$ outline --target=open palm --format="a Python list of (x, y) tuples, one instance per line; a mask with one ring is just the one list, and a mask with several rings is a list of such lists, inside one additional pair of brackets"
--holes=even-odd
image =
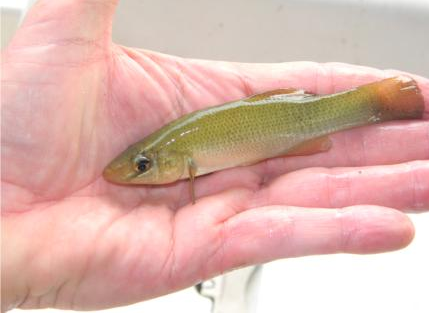
[[(315, 93), (330, 93), (396, 74), (371, 69), (340, 64), (289, 63), (285, 64), (243, 64), (183, 59), (152, 52), (122, 47), (110, 42), (110, 29), (116, 1), (98, 0), (42, 0), (37, 3), (2, 57), (2, 260), (3, 304), (7, 306), (93, 309), (126, 304), (158, 296), (182, 288), (236, 267), (269, 261), (277, 258), (335, 252), (371, 253), (404, 247), (413, 238), (413, 228), (407, 217), (399, 211), (387, 208), (422, 210), (429, 207), (429, 132), (428, 115), (424, 121), (396, 122), (357, 129), (332, 136), (334, 146), (329, 152), (306, 157), (278, 158), (252, 166), (227, 170), (196, 179), (196, 205), (191, 205), (186, 181), (167, 186), (117, 186), (104, 181), (101, 175), (104, 166), (123, 149), (171, 120), (191, 111), (267, 90), (283, 87), (299, 87)], [(416, 77), (428, 104), (429, 80)]]

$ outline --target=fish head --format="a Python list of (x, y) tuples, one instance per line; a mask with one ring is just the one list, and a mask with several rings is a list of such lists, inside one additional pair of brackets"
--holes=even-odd
[(180, 179), (183, 175), (185, 171), (185, 156), (183, 153), (170, 149), (167, 147), (147, 146), (143, 142), (131, 146), (118, 156), (104, 169), (103, 174), (104, 178), (111, 182), (122, 184), (164, 184), (171, 183)]

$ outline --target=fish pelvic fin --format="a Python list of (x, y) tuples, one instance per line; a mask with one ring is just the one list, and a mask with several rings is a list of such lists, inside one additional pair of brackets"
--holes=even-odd
[(194, 204), (196, 203), (195, 194), (195, 189), (194, 187), (196, 174), (197, 172), (197, 167), (195, 163), (192, 159), (193, 158), (188, 158), (187, 162), (188, 164), (189, 183), (191, 199), (193, 205)]

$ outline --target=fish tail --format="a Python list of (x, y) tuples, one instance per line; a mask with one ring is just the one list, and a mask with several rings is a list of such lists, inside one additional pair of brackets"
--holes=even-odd
[(415, 119), (423, 117), (424, 109), (424, 100), (420, 90), (415, 80), (405, 76), (399, 76), (397, 77), (390, 78), (361, 87), (362, 88), (370, 88), (374, 93), (377, 100), (375, 104), (377, 108), (378, 114), (381, 120), (400, 119)]

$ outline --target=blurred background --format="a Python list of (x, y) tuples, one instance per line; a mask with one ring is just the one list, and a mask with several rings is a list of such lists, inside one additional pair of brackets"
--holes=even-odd
[[(337, 61), (383, 68), (394, 68), (429, 77), (429, 0), (184, 0), (178, 1), (156, 0), (121, 0), (114, 23), (113, 40), (117, 43), (188, 57), (249, 62), (276, 62), (306, 60), (322, 62)], [(410, 215), (416, 226), (416, 237), (414, 242), (404, 250), (379, 255), (363, 256), (348, 255), (316, 256), (277, 261), (264, 265), (257, 294), (251, 299), (253, 312), (289, 312), (293, 313), (310, 312), (398, 312), (429, 313), (428, 283), (429, 279), (429, 214)], [(210, 301), (200, 296), (193, 287), (180, 292), (127, 307), (108, 310), (102, 312), (210, 312)], [(16, 29), (29, 3), (25, 0), (1, 0), (1, 47), (5, 47)]]
[(334, 61), (366, 65), (381, 68), (396, 68), (422, 75), (429, 76), (429, 0), (226, 0), (208, 1), (183, 0), (174, 2), (163, 0), (127, 0), (120, 3), (112, 38), (120, 43), (187, 57), (228, 60), (244, 62), (276, 62), (306, 60), (323, 62)]

